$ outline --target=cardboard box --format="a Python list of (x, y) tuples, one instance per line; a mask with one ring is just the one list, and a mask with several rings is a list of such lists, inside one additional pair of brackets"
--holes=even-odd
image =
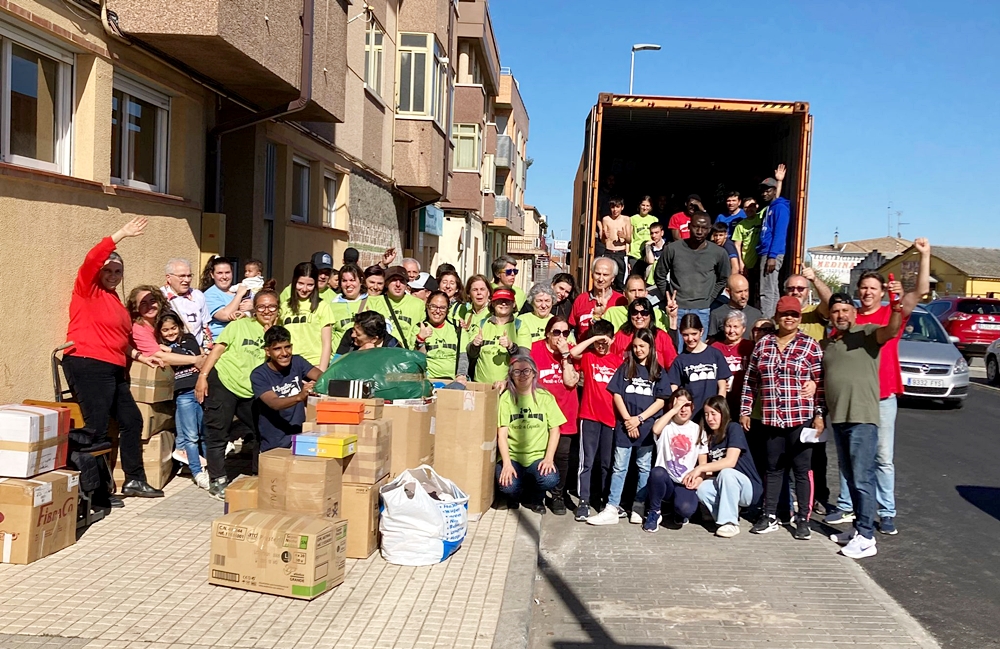
[(42, 474), (30, 479), (0, 478), (0, 563), (28, 564), (72, 545), (76, 542), (76, 526), (79, 491), (79, 472), (67, 470), (59, 470)]
[(347, 400), (343, 401), (330, 399), (316, 403), (316, 422), (320, 424), (360, 424), (364, 417), (365, 404), (358, 400)]
[(356, 453), (358, 437), (354, 434), (327, 434), (319, 432), (309, 432), (293, 436), (292, 443), (293, 455), (343, 459)]
[(216, 520), (212, 524), (211, 558), (208, 583), (256, 592), (309, 600), (313, 599), (343, 582), (346, 568), (345, 554), (348, 521), (276, 513), (269, 511), (247, 510), (228, 514)]
[(309, 397), (307, 401), (306, 420), (318, 423), (317, 418), (317, 404), (324, 401), (333, 401), (355, 403), (359, 403), (364, 404), (363, 419), (368, 420), (372, 420), (381, 419), (383, 415), (384, 400), (380, 398), (360, 399), (352, 399), (317, 395)]
[(135, 401), (141, 403), (155, 403), (174, 400), (174, 370), (169, 366), (162, 368), (152, 368), (141, 363), (133, 363), (129, 371), (131, 392)]
[(389, 479), (387, 475), (375, 484), (343, 484), (343, 516), (348, 522), (346, 557), (354, 559), (366, 559), (379, 548), (379, 516), (380, 510), (379, 489), (387, 483)]
[(251, 476), (240, 476), (226, 487), (225, 494), (225, 506), (224, 513), (228, 514), (250, 509), (256, 509), (258, 501), (258, 478)]
[(173, 400), (168, 402), (150, 403), (144, 403), (136, 402), (143, 419), (142, 439), (147, 440), (157, 433), (163, 431), (175, 431), (175, 406)]
[[(167, 484), (173, 475), (174, 469), (174, 461), (172, 456), (175, 446), (175, 436), (173, 432), (167, 431), (161, 431), (142, 443), (142, 457), (147, 483), (154, 488), (161, 489)], [(113, 442), (113, 477), (119, 491), (126, 480), (118, 456), (118, 441), (116, 436)]]
[(387, 405), (383, 411), (385, 419), (392, 421), (392, 445), (390, 469), (390, 476), (395, 477), (405, 470), (425, 464), (433, 466), (435, 454), (435, 426), (434, 403), (409, 406)]
[(291, 449), (277, 448), (260, 454), (258, 478), (258, 509), (269, 510), (319, 517), (339, 518), (341, 509), (342, 477), (342, 461), (331, 458), (293, 456)]
[(67, 414), (54, 409), (23, 405), (0, 405), (0, 476), (27, 478), (65, 467), (68, 455), (69, 419)]
[(303, 431), (327, 434), (357, 435), (358, 441), (355, 453), (341, 461), (343, 469), (343, 481), (358, 484), (374, 484), (390, 473), (392, 452), (392, 422), (388, 420), (376, 420), (374, 421), (365, 421), (356, 426), (346, 425), (321, 425), (309, 422), (303, 423)]
[(468, 511), (471, 520), (477, 520), (491, 505), (494, 498), (498, 400), (500, 391), (493, 389), (492, 384), (468, 383), (465, 390), (441, 390), (437, 391), (434, 469), (441, 475), (451, 480), (469, 496)]

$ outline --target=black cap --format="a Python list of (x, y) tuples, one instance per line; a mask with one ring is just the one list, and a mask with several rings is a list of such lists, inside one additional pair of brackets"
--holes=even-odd
[(695, 200), (699, 202), (701, 202), (701, 197), (697, 194), (692, 194), (687, 197), (687, 198), (685, 202), (689, 202), (693, 200)]
[(333, 269), (332, 260), (332, 256), (327, 252), (321, 251), (313, 254), (311, 260), (312, 264), (320, 271), (328, 271)]
[(360, 254), (357, 248), (349, 247), (344, 251), (343, 258), (344, 265), (351, 264), (357, 264), (359, 260)]
[(832, 294), (828, 302), (828, 307), (832, 309), (833, 306), (837, 304), (848, 304), (854, 307), (854, 300), (849, 294), (841, 292)]

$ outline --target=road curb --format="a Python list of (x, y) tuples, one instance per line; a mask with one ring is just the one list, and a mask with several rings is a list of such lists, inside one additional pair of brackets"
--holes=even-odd
[(507, 512), (507, 516), (516, 516), (518, 522), (516, 535), (507, 574), (497, 627), (492, 644), (493, 649), (526, 649), (528, 644), (534, 589), (538, 562), (542, 517), (526, 515), (523, 509)]

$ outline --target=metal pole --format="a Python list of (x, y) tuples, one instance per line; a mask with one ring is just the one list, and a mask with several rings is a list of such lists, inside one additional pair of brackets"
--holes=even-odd
[(633, 92), (634, 66), (635, 51), (634, 48), (631, 53), (630, 77), (629, 88), (629, 94), (630, 96)]

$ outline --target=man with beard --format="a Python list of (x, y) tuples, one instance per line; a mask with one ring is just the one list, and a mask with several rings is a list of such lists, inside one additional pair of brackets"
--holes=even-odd
[[(709, 337), (718, 337), (722, 332), (725, 323), (731, 311), (742, 311), (746, 317), (746, 323), (752, 324), (763, 317), (760, 311), (749, 304), (750, 293), (748, 280), (744, 276), (736, 274), (730, 274), (727, 285), (730, 298), (728, 302), (712, 310), (710, 314)], [(751, 339), (751, 326), (746, 326), (742, 337), (747, 340)]]

